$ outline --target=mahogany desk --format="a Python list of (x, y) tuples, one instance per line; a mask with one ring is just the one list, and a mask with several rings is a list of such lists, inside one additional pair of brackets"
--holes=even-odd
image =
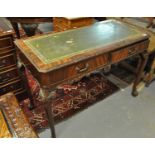
[(137, 75), (133, 86), (132, 95), (137, 96), (138, 94), (136, 87), (140, 80), (147, 60), (147, 50), (149, 42), (149, 38), (148, 35), (129, 25), (115, 20), (106, 20), (108, 21), (99, 22), (93, 25), (66, 31), (38, 36), (33, 37), (28, 39), (24, 39), (16, 40), (15, 43), (18, 48), (18, 52), (20, 60), (24, 64), (22, 68), (25, 66), (31, 71), (33, 75), (39, 82), (43, 92), (44, 99), (45, 105), (53, 137), (55, 136), (54, 124), (51, 109), (49, 108), (52, 103), (52, 99), (51, 90), (60, 84), (74, 81), (98, 69), (100, 69), (108, 65), (112, 65), (135, 55), (139, 55), (139, 61)]

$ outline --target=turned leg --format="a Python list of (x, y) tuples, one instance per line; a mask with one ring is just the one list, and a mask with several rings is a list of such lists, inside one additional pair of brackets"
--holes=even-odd
[(30, 86), (29, 85), (27, 77), (25, 71), (25, 67), (24, 65), (20, 66), (19, 71), (19, 72), (25, 87), (28, 94), (28, 95), (30, 102), (30, 107), (28, 108), (33, 109), (34, 107), (34, 102), (33, 97)]
[(46, 114), (48, 120), (51, 133), (51, 138), (56, 138), (55, 128), (54, 123), (54, 119), (52, 109), (52, 100), (53, 100), (51, 95), (49, 91), (46, 89), (42, 89), (43, 93), (44, 102), (44, 106)]
[(153, 52), (149, 55), (149, 56), (146, 67), (147, 74), (146, 78), (145, 82), (146, 80), (146, 87), (148, 87), (153, 80), (154, 79), (155, 69), (155, 51)]
[(15, 32), (18, 39), (20, 39), (20, 34), (19, 30), (18, 23), (14, 22), (11, 22), (11, 24)]
[(149, 85), (150, 85), (153, 80), (154, 82), (154, 77), (155, 71), (154, 67), (153, 69), (154, 65), (149, 72), (146, 79), (146, 85), (144, 86), (149, 87)]
[(138, 96), (137, 86), (139, 83), (142, 77), (145, 66), (147, 61), (148, 55), (148, 54), (146, 51), (145, 53), (142, 53), (140, 54), (140, 58), (138, 59), (140, 59), (138, 67), (138, 69), (137, 73), (136, 78), (133, 85), (132, 94), (134, 96)]

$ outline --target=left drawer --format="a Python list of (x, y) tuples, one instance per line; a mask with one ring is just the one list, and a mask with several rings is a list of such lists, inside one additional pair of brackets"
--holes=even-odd
[(15, 91), (20, 89), (23, 88), (23, 84), (21, 80), (19, 79), (17, 80), (16, 80), (12, 82), (10, 82), (4, 85), (0, 86), (0, 95), (2, 95), (8, 92), (15, 92)]
[(9, 37), (0, 38), (0, 50), (5, 49), (11, 47), (13, 47), (13, 42), (11, 36), (7, 36)]
[(12, 80), (19, 78), (19, 76), (18, 71), (16, 67), (14, 67), (12, 68), (7, 70), (1, 71), (0, 72), (0, 85), (1, 85)]
[(0, 69), (3, 69), (4, 67), (13, 66), (11, 65), (16, 65), (16, 58), (14, 53), (10, 54), (3, 56), (0, 57)]

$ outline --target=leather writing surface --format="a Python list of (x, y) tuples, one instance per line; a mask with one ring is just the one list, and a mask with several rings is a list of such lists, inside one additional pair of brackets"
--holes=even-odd
[(39, 56), (41, 60), (45, 63), (49, 63), (55, 61), (59, 59), (68, 58), (71, 56), (78, 54), (82, 52), (86, 52), (95, 48), (98, 48), (109, 45), (114, 44), (120, 41), (130, 39), (128, 38), (133, 38), (138, 35), (142, 35), (137, 30), (130, 27), (124, 24), (114, 21), (108, 21), (110, 22), (98, 23), (94, 24), (94, 25), (81, 28), (75, 30), (71, 30), (53, 34), (45, 35), (40, 37), (24, 40), (25, 44), (31, 48), (37, 56)]

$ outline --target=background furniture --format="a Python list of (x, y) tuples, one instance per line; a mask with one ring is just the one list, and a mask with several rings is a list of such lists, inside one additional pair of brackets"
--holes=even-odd
[(125, 18), (122, 20), (121, 21), (131, 25), (146, 33), (150, 36), (150, 41), (149, 46), (147, 51), (148, 51), (149, 56), (146, 66), (145, 71), (146, 69), (146, 73), (144, 78), (142, 79), (146, 82), (146, 86), (150, 86), (149, 85), (155, 78), (155, 33), (153, 29), (147, 29), (145, 26), (141, 27), (143, 26), (139, 26), (139, 24), (136, 24), (135, 19), (133, 22), (131, 19)]
[(153, 19), (154, 21), (154, 17), (145, 17), (148, 19), (149, 23), (147, 26), (147, 28), (151, 28), (149, 27), (155, 28), (155, 25)]
[(145, 79), (146, 83), (146, 86), (148, 86), (152, 83), (151, 82), (155, 80), (155, 50), (152, 52), (151, 53), (149, 56), (147, 64), (147, 70), (146, 70), (147, 72), (146, 77), (146, 81)]
[[(0, 128), (1, 126), (0, 131), (0, 138), (12, 137), (21, 138), (36, 138), (38, 137), (34, 130), (33, 130), (26, 117), (22, 110), (19, 106), (19, 104), (16, 98), (13, 93), (9, 93), (2, 96), (0, 96), (0, 105), (1, 109), (0, 114)], [(1, 132), (2, 129), (3, 132)]]
[(81, 27), (90, 25), (94, 23), (94, 18), (92, 17), (53, 17), (53, 23), (54, 31), (59, 32), (59, 31), (63, 31), (71, 29), (73, 29)]
[(117, 63), (132, 56), (139, 55), (139, 61), (137, 74), (133, 87), (132, 93), (134, 96), (138, 96), (137, 87), (142, 76), (143, 70), (145, 66), (147, 59), (147, 50), (149, 42), (147, 35), (128, 25), (114, 20), (110, 20), (103, 22), (99, 22), (90, 26), (85, 27), (78, 29), (57, 33), (44, 35), (37, 37), (33, 37), (29, 39), (17, 40), (15, 43), (18, 48), (18, 52), (20, 59), (38, 81), (42, 89), (44, 103), (46, 111), (48, 116), (53, 138), (55, 137), (54, 122), (53, 123), (52, 110), (50, 104), (52, 104), (52, 95), (51, 90), (60, 84), (75, 81), (80, 78), (98, 69), (102, 69), (103, 67)]
[(20, 34), (19, 30), (18, 23), (21, 24), (27, 35), (28, 36), (33, 36), (35, 33), (37, 29), (38, 25), (38, 23), (51, 22), (52, 22), (52, 17), (8, 17), (7, 19), (11, 22), (12, 26), (13, 27), (15, 32), (16, 32), (17, 38), (20, 38)]
[(20, 75), (18, 71), (17, 65), (17, 61), (16, 52), (13, 41), (13, 36), (11, 32), (1, 31), (0, 34), (0, 95), (2, 95), (11, 91), (12, 92), (15, 94), (18, 99), (18, 100), (22, 100), (27, 97), (27, 94), (24, 86), (22, 81), (21, 80)]

